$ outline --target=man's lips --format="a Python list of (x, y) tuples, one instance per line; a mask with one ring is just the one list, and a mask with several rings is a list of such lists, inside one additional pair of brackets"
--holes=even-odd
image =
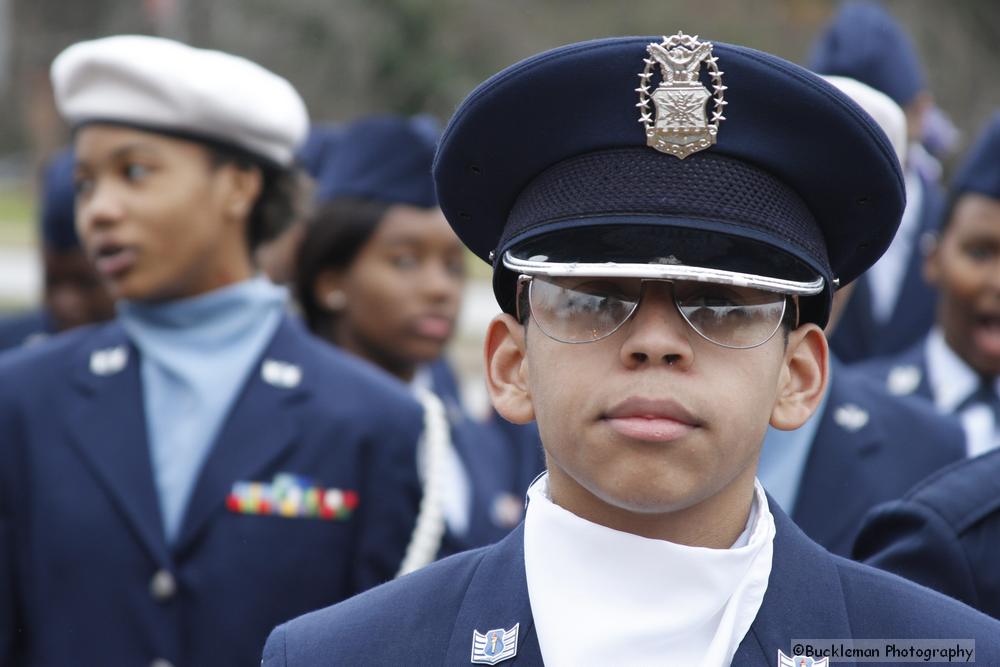
[(603, 416), (603, 420), (615, 431), (629, 438), (653, 442), (668, 442), (679, 438), (700, 427), (702, 423), (691, 412), (675, 401), (668, 399), (649, 399), (632, 397), (616, 405)]

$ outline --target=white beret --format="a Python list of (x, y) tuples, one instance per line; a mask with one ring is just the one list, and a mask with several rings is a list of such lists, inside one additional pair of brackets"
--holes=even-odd
[(303, 100), (287, 80), (244, 58), (218, 51), (201, 49), (163, 38), (126, 35), (76, 43), (64, 50), (53, 62), (51, 72), (56, 104), (62, 116), (74, 127), (90, 122), (116, 122), (140, 128), (231, 145), (281, 166), (289, 166), (297, 149), (304, 142), (308, 129), (308, 116)]
[(905, 164), (907, 148), (907, 127), (905, 114), (901, 107), (889, 96), (874, 88), (853, 78), (838, 76), (824, 75), (823, 78), (837, 87), (873, 118), (889, 139), (892, 146), (901, 165)]

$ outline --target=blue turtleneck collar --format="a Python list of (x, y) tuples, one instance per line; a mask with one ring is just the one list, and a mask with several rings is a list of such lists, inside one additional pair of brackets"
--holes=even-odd
[(159, 495), (167, 540), (172, 542), (178, 533), (187, 501), (202, 466), (240, 392), (281, 322), (286, 302), (286, 291), (261, 276), (191, 298), (153, 304), (130, 302), (119, 303), (119, 320), (140, 354), (143, 396), (153, 471)]

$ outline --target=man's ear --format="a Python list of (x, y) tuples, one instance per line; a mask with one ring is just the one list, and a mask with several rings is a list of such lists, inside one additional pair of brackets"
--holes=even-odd
[(521, 325), (515, 318), (507, 314), (500, 314), (490, 322), (484, 344), (486, 379), (487, 388), (494, 408), (502, 417), (515, 424), (525, 424), (535, 419), (528, 382), (528, 373), (526, 343), (525, 339), (526, 327)]
[(809, 323), (801, 326), (789, 333), (775, 404), (772, 411), (770, 423), (776, 429), (791, 430), (802, 426), (818, 407), (824, 395), (828, 379), (828, 364), (829, 352), (826, 337), (816, 325)]

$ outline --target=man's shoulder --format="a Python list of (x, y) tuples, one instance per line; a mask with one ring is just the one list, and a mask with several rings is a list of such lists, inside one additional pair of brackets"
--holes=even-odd
[(965, 456), (965, 436), (960, 422), (952, 416), (938, 412), (930, 401), (918, 395), (890, 393), (884, 381), (856, 366), (838, 367), (832, 376), (840, 395), (849, 397), (852, 402), (869, 408), (867, 412), (887, 436), (886, 444), (910, 455), (914, 454), (914, 447), (922, 453), (925, 449), (942, 465)]
[(847, 368), (877, 379), (884, 383), (892, 395), (907, 395), (916, 391), (924, 379), (921, 375), (925, 372), (926, 360), (925, 352), (927, 341), (926, 335), (908, 347), (894, 354), (876, 357), (848, 365)]
[(491, 546), (445, 558), (413, 573), (364, 592), (338, 604), (301, 616), (276, 628), (265, 646), (263, 666), (268, 667), (283, 665), (351, 664), (439, 664), (448, 649), (455, 621), (472, 578)]
[(836, 556), (832, 556), (838, 570), (854, 638), (916, 639), (975, 639), (979, 663), (986, 659), (990, 665), (1000, 660), (1000, 622), (956, 600), (890, 573)]
[(65, 374), (73, 369), (74, 364), (84, 365), (88, 362), (90, 353), (125, 343), (124, 333), (115, 321), (107, 323), (83, 326), (45, 339), (37, 343), (0, 352), (0, 376), (11, 385), (24, 389), (25, 383), (33, 384), (47, 380), (53, 371), (58, 373), (60, 379), (65, 380)]
[(40, 308), (35, 310), (0, 317), (0, 350), (13, 349), (27, 343), (35, 336), (46, 336), (51, 333), (51, 327), (49, 317), (44, 309)]
[(924, 508), (940, 516), (959, 535), (987, 517), (995, 515), (1000, 516), (1000, 448), (979, 456), (961, 460), (938, 471), (910, 490), (900, 503)]

